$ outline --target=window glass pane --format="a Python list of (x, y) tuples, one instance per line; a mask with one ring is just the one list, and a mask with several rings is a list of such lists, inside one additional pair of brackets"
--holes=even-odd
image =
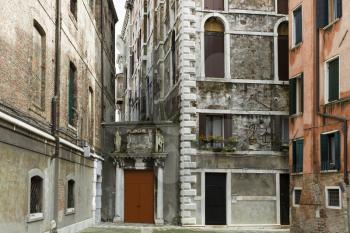
[(329, 94), (328, 99), (329, 102), (334, 101), (339, 99), (339, 59), (335, 59), (335, 60), (329, 62), (328, 65), (328, 96)]
[(300, 205), (301, 194), (301, 190), (296, 190), (298, 189), (294, 190), (294, 196), (295, 200), (294, 201), (295, 205)]
[(214, 117), (213, 118), (213, 136), (220, 136), (220, 138), (223, 134), (222, 133), (222, 117), (216, 117), (218, 116)]
[(302, 9), (301, 7), (296, 10), (295, 10), (293, 14), (294, 16), (294, 43), (295, 45), (300, 43), (301, 41), (302, 43)]
[(30, 213), (41, 213), (42, 211), (42, 191), (43, 185), (42, 178), (38, 176), (35, 176), (31, 178), (30, 200)]
[(328, 189), (328, 206), (337, 207), (341, 206), (340, 205), (339, 193), (339, 189)]

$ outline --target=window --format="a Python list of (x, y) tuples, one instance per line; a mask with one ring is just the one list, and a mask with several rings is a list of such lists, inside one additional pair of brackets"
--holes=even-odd
[(295, 46), (301, 43), (302, 41), (302, 7), (300, 7), (293, 11), (293, 45)]
[(30, 216), (34, 217), (34, 218), (38, 217), (42, 217), (43, 209), (42, 210), (43, 202), (43, 181), (42, 177), (38, 176), (33, 176), (30, 180), (30, 211), (29, 209)]
[(77, 0), (70, 0), (70, 12), (74, 18), (76, 21), (77, 19)]
[(171, 69), (172, 83), (174, 86), (177, 82), (177, 78), (176, 67), (176, 40), (175, 31), (172, 32), (172, 36), (171, 53)]
[(331, 133), (321, 134), (321, 170), (325, 171), (328, 170), (340, 170), (340, 133), (338, 132), (333, 132), (335, 133)]
[(326, 91), (327, 91), (326, 95), (327, 99), (326, 102), (330, 102), (334, 101), (339, 100), (339, 57), (328, 62), (327, 63), (327, 68), (326, 73), (327, 71), (326, 78)]
[(317, 18), (318, 26), (321, 28), (333, 23), (333, 22), (342, 17), (342, 0), (318, 0), (317, 5)]
[(223, 11), (224, 9), (224, 0), (204, 0), (204, 9), (209, 10), (218, 10)]
[(69, 125), (74, 126), (76, 126), (77, 120), (77, 99), (76, 76), (76, 68), (74, 64), (72, 63), (70, 63), (69, 71), (68, 86), (68, 121)]
[(88, 103), (88, 125), (87, 129), (90, 143), (93, 144), (94, 132), (94, 94), (92, 89), (90, 86), (89, 90)]
[(284, 146), (288, 146), (289, 144), (289, 119), (285, 117), (284, 116), (281, 120), (282, 129), (280, 130), (282, 130), (281, 135), (281, 145)]
[(290, 79), (289, 83), (290, 85), (289, 93), (290, 103), (290, 114), (291, 116), (301, 114), (303, 111), (303, 74), (302, 74), (297, 77)]
[(286, 21), (280, 24), (278, 28), (278, 76), (280, 81), (288, 81), (289, 77), (289, 55), (288, 34), (288, 22)]
[(33, 42), (32, 65), (32, 69), (31, 90), (32, 96), (31, 100), (35, 107), (39, 108), (40, 110), (44, 110), (45, 104), (45, 71), (46, 61), (45, 63), (46, 57), (46, 36), (45, 32), (38, 22), (34, 20), (33, 37)]
[(293, 141), (293, 173), (299, 173), (303, 172), (303, 144), (304, 140), (302, 139), (297, 140)]
[(71, 178), (68, 182), (67, 187), (67, 213), (71, 213), (74, 212), (75, 202), (75, 181), (72, 179)]
[(205, 24), (205, 73), (206, 77), (224, 77), (225, 73), (224, 48), (224, 34), (225, 30), (224, 26), (220, 20), (216, 18), (209, 18)]
[(288, 0), (278, 0), (277, 3), (277, 13), (280, 14), (288, 14)]
[(214, 115), (200, 114), (199, 117), (199, 135), (202, 142), (206, 142), (207, 146), (211, 147), (212, 148), (222, 148), (224, 145), (225, 141), (229, 140), (232, 136), (232, 116), (230, 115)]
[(293, 206), (295, 207), (299, 207), (300, 205), (302, 190), (303, 189), (299, 188), (295, 187), (293, 193)]
[(336, 186), (329, 186), (331, 187), (326, 187), (326, 207), (332, 209), (341, 209), (341, 192), (340, 187)]

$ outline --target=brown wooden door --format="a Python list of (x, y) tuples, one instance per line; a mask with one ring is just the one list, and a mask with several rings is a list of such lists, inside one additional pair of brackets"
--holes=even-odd
[(133, 170), (126, 170), (124, 174), (125, 182), (125, 217), (125, 223), (154, 223), (154, 174), (152, 170), (137, 171)]

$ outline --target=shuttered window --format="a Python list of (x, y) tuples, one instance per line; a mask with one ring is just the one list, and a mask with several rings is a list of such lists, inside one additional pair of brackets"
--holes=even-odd
[(277, 5), (277, 12), (280, 14), (288, 14), (288, 0), (278, 0)]
[(224, 77), (225, 73), (224, 48), (224, 26), (219, 20), (215, 18), (211, 18), (206, 22), (205, 27), (205, 71), (206, 77)]
[(317, 0), (317, 26), (321, 28), (322, 28), (330, 24), (336, 20), (342, 17), (342, 0)]
[[(221, 137), (224, 141), (230, 139), (232, 136), (232, 115), (215, 115), (203, 114), (199, 114), (199, 136), (203, 138), (210, 138), (214, 137), (218, 138)], [(216, 144), (212, 144), (211, 146), (216, 147), (222, 147), (223, 145), (222, 143), (218, 144), (217, 142)]]
[(339, 131), (334, 133), (326, 134), (321, 134), (321, 170), (340, 170), (340, 135)]
[(297, 140), (293, 142), (293, 172), (295, 173), (299, 173), (303, 172), (303, 142), (305, 142), (301, 139), (302, 140)]
[(294, 10), (293, 15), (293, 45), (297, 45), (302, 42), (302, 9), (300, 6), (298, 9)]
[(328, 71), (328, 102), (330, 102), (335, 101), (339, 99), (339, 59), (337, 58), (327, 63)]
[(76, 68), (73, 63), (70, 63), (69, 73), (68, 84), (68, 121), (69, 125), (74, 126), (76, 126), (76, 116), (75, 118), (77, 106), (76, 91)]
[(224, 9), (224, 0), (205, 0), (205, 1), (204, 5), (205, 4), (204, 8), (208, 10), (219, 10), (223, 11)]
[(300, 114), (303, 112), (303, 104), (304, 100), (303, 98), (304, 94), (303, 85), (303, 74), (301, 74), (301, 75), (295, 78), (289, 80), (290, 87), (289, 91), (290, 107), (290, 114), (291, 116), (295, 115)]

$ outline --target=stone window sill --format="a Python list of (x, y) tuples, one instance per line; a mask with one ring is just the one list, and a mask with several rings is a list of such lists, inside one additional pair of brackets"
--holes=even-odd
[(66, 212), (65, 215), (71, 215), (75, 214), (75, 208), (68, 208), (67, 210), (66, 208)]
[(303, 42), (299, 42), (299, 43), (292, 46), (291, 51), (295, 51), (296, 50), (300, 47), (302, 46)]
[(29, 214), (27, 219), (27, 223), (35, 222), (40, 221), (42, 221), (44, 218), (43, 213), (31, 213), (33, 214)]
[(340, 21), (340, 18), (338, 18), (336, 19), (324, 27), (323, 28), (324, 31), (326, 31), (330, 29), (331, 27), (332, 29), (332, 26), (336, 24), (336, 23)]
[(331, 169), (333, 170), (323, 170), (320, 172), (321, 174), (334, 173), (339, 173), (339, 171), (335, 169)]

